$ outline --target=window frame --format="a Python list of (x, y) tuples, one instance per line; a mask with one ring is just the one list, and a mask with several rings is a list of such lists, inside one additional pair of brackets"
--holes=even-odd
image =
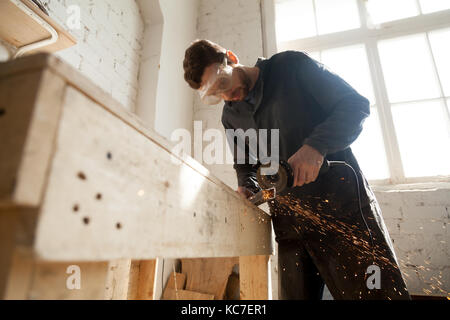
[[(450, 182), (450, 175), (415, 177), (406, 177), (403, 168), (399, 145), (397, 139), (386, 85), (383, 74), (381, 62), (377, 45), (377, 41), (422, 33), (425, 33), (429, 50), (431, 49), (428, 32), (450, 27), (450, 9), (426, 14), (422, 14), (419, 0), (415, 1), (420, 12), (418, 16), (382, 23), (373, 28), (368, 28), (366, 0), (357, 0), (361, 28), (320, 35), (312, 37), (287, 41), (278, 43), (276, 39), (275, 25), (275, 0), (262, 0), (262, 10), (264, 55), (269, 56), (287, 50), (294, 50), (312, 52), (360, 44), (364, 44), (367, 55), (375, 97), (375, 103), (378, 113), (390, 178), (386, 179), (369, 180), (372, 185), (395, 185), (431, 182)], [(448, 100), (444, 93), (433, 54), (431, 54), (433, 65), (433, 71), (438, 80), (441, 95), (439, 99), (444, 101), (444, 105), (447, 111), (447, 120), (450, 124)]]

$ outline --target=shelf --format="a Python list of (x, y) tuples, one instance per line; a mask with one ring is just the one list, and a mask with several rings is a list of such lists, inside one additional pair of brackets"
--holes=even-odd
[[(19, 48), (29, 44), (50, 38), (51, 34), (41, 25), (15, 5), (15, 4), (8, 0), (0, 0), (0, 38), (15, 47)], [(38, 15), (56, 30), (59, 37), (56, 43), (27, 52), (29, 54), (40, 52), (55, 52), (72, 46), (76, 44), (76, 39), (65, 30), (57, 23), (43, 12), (30, 0), (21, 0), (21, 2)]]

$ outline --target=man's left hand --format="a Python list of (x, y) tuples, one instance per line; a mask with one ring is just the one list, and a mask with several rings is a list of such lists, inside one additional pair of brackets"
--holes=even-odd
[(302, 186), (309, 183), (314, 182), (317, 178), (321, 167), (324, 160), (322, 154), (312, 147), (308, 145), (303, 145), (297, 152), (288, 159), (288, 162), (291, 166), (293, 170), (294, 174), (294, 182), (293, 187), (298, 186)]

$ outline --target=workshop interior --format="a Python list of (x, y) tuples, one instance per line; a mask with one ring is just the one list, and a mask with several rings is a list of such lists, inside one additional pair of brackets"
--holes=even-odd
[(0, 0), (0, 300), (450, 300), (450, 0), (14, 0)]

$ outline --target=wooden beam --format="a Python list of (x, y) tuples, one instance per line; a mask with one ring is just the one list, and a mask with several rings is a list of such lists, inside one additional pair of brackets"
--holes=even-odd
[(65, 81), (48, 70), (35, 70), (29, 72), (0, 77), (0, 107), (3, 111), (0, 116), (0, 135), (2, 139), (0, 145), (0, 173), (2, 177), (0, 184), (0, 206), (28, 206), (37, 207), (41, 202), (46, 183), (57, 130), (59, 124), (60, 114), (65, 87)]
[(265, 300), (269, 299), (269, 274), (270, 272), (268, 262), (270, 256), (262, 255), (260, 256), (241, 256), (239, 259), (239, 270), (240, 284), (241, 300)]
[[(20, 275), (32, 270), (33, 276), (13, 286), (16, 296), (25, 295), (29, 298), (99, 297), (100, 291), (109, 298), (149, 298), (153, 296), (151, 284), (155, 257), (178, 258), (229, 257), (272, 254), (270, 220), (263, 211), (244, 200), (189, 156), (177, 156), (172, 153), (173, 144), (147, 128), (133, 115), (74, 69), (50, 55), (35, 55), (0, 64), (0, 176), (6, 177), (0, 181), (0, 208), (9, 215), (4, 215), (4, 245), (0, 252), (0, 291), (10, 287), (6, 282), (12, 261), (32, 263), (32, 267), (24, 265), (17, 267)], [(60, 282), (66, 276), (64, 267), (74, 262), (83, 265), (95, 286), (84, 293), (66, 292)], [(116, 275), (115, 289), (111, 291), (110, 284), (113, 279), (105, 261), (122, 260), (123, 267)], [(14, 256), (14, 243), (24, 246), (29, 256)], [(55, 292), (49, 295), (40, 289), (47, 280)], [(22, 232), (12, 232), (17, 225)]]
[[(105, 287), (107, 272), (107, 263), (103, 262), (50, 262), (37, 260), (30, 248), (18, 246), (15, 250), (7, 283), (7, 287), (3, 299), (22, 300), (28, 299), (35, 300), (99, 300), (104, 299), (105, 293)], [(74, 280), (78, 283), (72, 282), (72, 276), (78, 277)]]
[(0, 299), (4, 299), (6, 295), (8, 283), (8, 280), (11, 275), (11, 266), (13, 262), (14, 253), (15, 245), (15, 233), (17, 222), (17, 215), (11, 210), (0, 209)]
[[(0, 120), (4, 124), (17, 122), (21, 115), (14, 113), (12, 106), (22, 106), (29, 119), (26, 123), (12, 127), (5, 132), (8, 137), (16, 135), (25, 137), (21, 148), (1, 142), (2, 162), (6, 162), (11, 150), (18, 154), (12, 176), (15, 183), (2, 187), (4, 204), (36, 206), (39, 210), (39, 227), (36, 234), (35, 249), (40, 258), (56, 261), (102, 261), (118, 259), (148, 260), (157, 257), (219, 257), (272, 253), (270, 221), (263, 211), (243, 200), (231, 189), (209, 173), (207, 169), (188, 156), (178, 157), (171, 152), (173, 146), (157, 134), (147, 129), (121, 106), (73, 69), (54, 57), (40, 56), (28, 57), (0, 65), (0, 80), (3, 94), (7, 97), (6, 111)], [(21, 104), (32, 86), (36, 99)], [(6, 175), (11, 168), (0, 167), (0, 173)]]

